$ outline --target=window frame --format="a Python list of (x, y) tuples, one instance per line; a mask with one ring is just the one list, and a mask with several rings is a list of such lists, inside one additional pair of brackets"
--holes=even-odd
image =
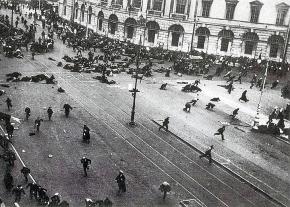
[[(204, 0), (202, 1), (202, 5), (201, 16), (204, 17), (210, 17), (210, 12), (212, 4), (213, 1), (211, 0)], [(205, 10), (206, 9), (208, 10)]]

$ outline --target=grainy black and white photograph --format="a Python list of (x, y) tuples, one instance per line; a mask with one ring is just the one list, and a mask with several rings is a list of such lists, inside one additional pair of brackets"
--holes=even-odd
[(0, 207), (253, 207), (290, 207), (290, 0), (0, 0)]

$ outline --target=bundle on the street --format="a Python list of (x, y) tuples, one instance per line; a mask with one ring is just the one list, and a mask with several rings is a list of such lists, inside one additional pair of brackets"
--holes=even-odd
[(44, 74), (40, 74), (33, 76), (26, 76), (21, 78), (21, 73), (15, 72), (7, 74), (6, 73), (8, 83), (9, 81), (16, 82), (20, 81), (25, 82), (33, 82), (37, 83), (38, 82), (45, 81), (46, 84), (55, 84), (55, 79), (53, 75), (50, 77)]
[(112, 84), (116, 84), (116, 81), (112, 80), (109, 81), (107, 78), (108, 77), (101, 76), (97, 76), (92, 78), (98, 80), (102, 83)]

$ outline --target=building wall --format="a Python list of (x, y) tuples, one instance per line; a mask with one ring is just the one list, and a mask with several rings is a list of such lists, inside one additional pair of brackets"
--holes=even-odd
[[(64, 0), (60, 0), (59, 13), (63, 18), (70, 20), (72, 16), (73, 6), (78, 1), (78, 18), (73, 20), (76, 22), (86, 26), (96, 32), (114, 38), (130, 41), (137, 44), (141, 43), (142, 45), (152, 47), (162, 47), (165, 49), (187, 52), (194, 49), (212, 54), (239, 56), (244, 56), (256, 58), (260, 55), (264, 58), (280, 61), (287, 41), (287, 34), (290, 17), (290, 11), (288, 11), (283, 26), (276, 26), (277, 8), (278, 4), (283, 3), (290, 6), (290, 0), (258, 0), (262, 3), (258, 23), (250, 23), (250, 14), (251, 12), (250, 3), (255, 0), (239, 0), (236, 6), (233, 20), (225, 20), (226, 8), (226, 1), (232, 0), (213, 0), (210, 12), (209, 17), (202, 17), (202, 0), (188, 0), (185, 15), (175, 14), (176, 6), (176, 0), (164, 0), (161, 11), (155, 12), (147, 8), (148, 0), (143, 0), (140, 8), (133, 11), (129, 11), (129, 5), (127, 0), (123, 0), (123, 3), (119, 9), (109, 5), (112, 0), (108, 0), (109, 4), (104, 6), (100, 0)], [(124, 23), (129, 18), (133, 18), (138, 22), (141, 14), (147, 22), (154, 21), (158, 23), (160, 30), (156, 33), (154, 43), (148, 42), (148, 28), (143, 25), (136, 24), (134, 28), (134, 34), (132, 39), (126, 38), (127, 30)], [(270, 47), (269, 38), (273, 35), (281, 36), (284, 40), (284, 44), (280, 44), (277, 57), (269, 57)], [(246, 40), (243, 38), (246, 32), (257, 33), (258, 40), (254, 47), (251, 55), (245, 53), (245, 48)], [(233, 39), (230, 41), (227, 52), (220, 51), (221, 47), (222, 38), (219, 33), (223, 30), (229, 30), (233, 32)], [(206, 37), (205, 45), (203, 49), (197, 49), (198, 35), (196, 32), (199, 27), (207, 28), (211, 34)], [(172, 25), (179, 25), (183, 28), (178, 41), (178, 46), (172, 46), (171, 42), (173, 36)], [(109, 19), (111, 14), (115, 14), (118, 19), (117, 31), (114, 35), (109, 33)], [(87, 24), (87, 15), (89, 6), (92, 6), (92, 20), (91, 24)], [(85, 17), (83, 23), (80, 18), (81, 4), (85, 4)], [(99, 11), (104, 14), (102, 30), (99, 30)], [(287, 46), (287, 60), (290, 61), (290, 50)], [(65, 4), (67, 6), (66, 15), (63, 15), (63, 10)], [(195, 8), (196, 10), (196, 20), (195, 17)]]

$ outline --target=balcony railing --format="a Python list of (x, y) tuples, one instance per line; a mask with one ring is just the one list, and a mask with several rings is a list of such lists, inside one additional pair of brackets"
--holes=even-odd
[(185, 21), (186, 19), (187, 21), (188, 15), (185, 14), (171, 13), (170, 16), (172, 19)]
[(150, 10), (148, 10), (147, 13), (148, 15), (155, 16), (161, 16), (162, 15), (162, 11)]
[(112, 4), (111, 7), (115, 9), (121, 9), (122, 7), (122, 5), (120, 4)]

